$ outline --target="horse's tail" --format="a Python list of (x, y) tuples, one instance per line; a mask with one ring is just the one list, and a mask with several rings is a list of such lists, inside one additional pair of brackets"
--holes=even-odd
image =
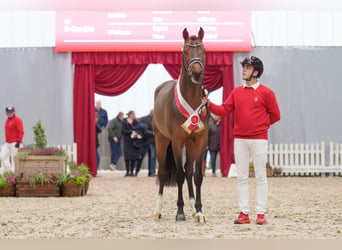
[(167, 149), (166, 156), (166, 175), (164, 180), (164, 184), (167, 186), (172, 186), (176, 185), (176, 174), (177, 172), (176, 163), (175, 161), (171, 142), (170, 142)]

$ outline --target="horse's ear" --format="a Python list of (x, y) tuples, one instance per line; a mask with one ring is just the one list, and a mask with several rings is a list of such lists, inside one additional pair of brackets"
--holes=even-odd
[(201, 26), (200, 29), (198, 33), (198, 38), (201, 40), (203, 40), (204, 35), (204, 31)]
[(184, 28), (183, 32), (183, 36), (184, 40), (187, 40), (189, 38), (189, 34), (187, 30), (187, 28)]

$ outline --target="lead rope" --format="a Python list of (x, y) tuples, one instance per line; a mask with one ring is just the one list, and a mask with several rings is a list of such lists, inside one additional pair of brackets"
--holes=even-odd
[[(198, 113), (198, 115), (202, 118), (208, 118), (210, 114), (208, 106), (209, 106), (208, 102), (204, 105), (201, 104), (200, 110), (199, 108)], [(202, 88), (202, 97), (206, 97), (207, 98), (210, 92), (209, 88), (203, 85)], [(203, 115), (203, 113), (205, 110), (205, 115)]]

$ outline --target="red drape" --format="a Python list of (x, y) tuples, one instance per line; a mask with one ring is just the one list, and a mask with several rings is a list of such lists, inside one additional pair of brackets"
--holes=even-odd
[[(179, 75), (182, 59), (182, 53), (172, 52), (129, 53), (121, 52), (107, 52), (103, 53), (91, 52), (73, 53), (72, 60), (75, 65), (74, 82), (74, 133), (75, 141), (78, 146), (78, 163), (84, 163), (88, 165), (93, 175), (96, 176), (95, 127), (94, 93), (110, 96), (118, 95), (129, 89), (138, 79), (150, 63), (159, 63), (163, 64), (172, 77), (176, 79)], [(223, 85), (223, 99), (227, 98), (234, 86), (233, 75), (233, 53), (229, 52), (224, 53), (212, 52), (206, 53), (206, 66), (204, 74), (204, 83), (212, 91), (217, 89)], [(233, 160), (233, 144), (232, 129), (233, 125), (231, 116), (222, 118), (221, 129), (221, 171), (224, 177), (228, 175), (230, 165)]]

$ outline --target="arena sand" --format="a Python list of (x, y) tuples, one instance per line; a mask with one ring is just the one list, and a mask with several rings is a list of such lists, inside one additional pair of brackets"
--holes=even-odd
[(342, 239), (342, 177), (275, 177), (269, 178), (269, 193), (267, 218), (269, 223), (264, 226), (255, 225), (255, 179), (250, 177), (250, 202), (252, 223), (248, 225), (234, 225), (233, 221), (239, 213), (237, 203), (236, 178), (211, 177), (210, 172), (204, 178), (202, 192), (203, 211), (206, 217), (206, 224), (197, 224), (191, 216), (191, 209), (187, 202), (188, 198), (187, 188), (184, 188), (186, 222), (175, 222), (177, 193), (176, 187), (165, 188), (162, 218), (157, 222), (152, 217), (158, 190), (155, 177), (147, 177), (147, 173), (143, 171), (138, 177), (123, 177), (124, 172), (120, 171), (111, 172), (102, 171), (91, 182), (88, 195), (83, 197), (69, 198), (0, 198), (0, 239)]

